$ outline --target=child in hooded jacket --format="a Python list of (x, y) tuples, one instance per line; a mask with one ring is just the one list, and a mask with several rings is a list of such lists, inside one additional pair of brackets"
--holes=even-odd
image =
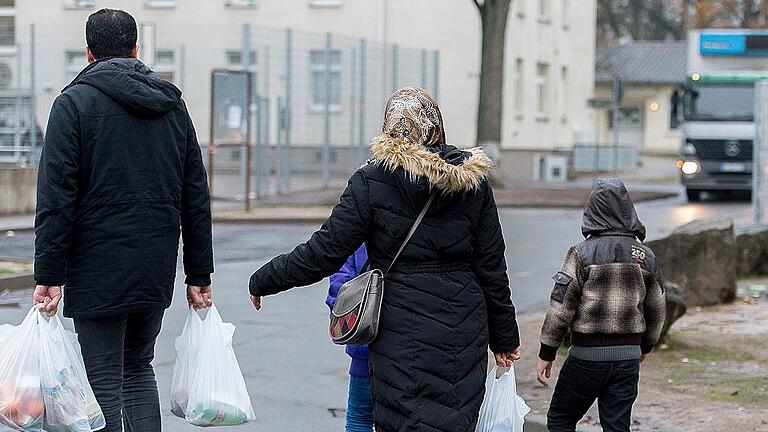
[[(345, 432), (371, 432), (373, 428), (373, 403), (371, 393), (371, 380), (368, 362), (369, 353), (367, 345), (356, 346), (352, 345), (346, 345), (346, 353), (352, 358), (349, 371), (350, 379)], [(365, 271), (365, 266), (368, 259), (366, 248), (363, 244), (353, 255), (349, 257), (341, 269), (330, 277), (330, 283), (329, 292), (325, 303), (332, 309), (342, 285)]]
[(640, 221), (624, 184), (618, 179), (601, 179), (591, 193), (583, 217), (582, 233), (587, 240), (569, 249), (561, 269), (554, 277), (555, 285), (551, 295), (549, 310), (542, 328), (537, 378), (544, 386), (548, 385), (553, 362), (566, 334), (570, 329), (572, 346), (559, 375), (548, 413), (548, 428), (550, 432), (574, 432), (578, 423), (597, 398), (601, 426), (605, 432), (629, 432), (632, 406), (637, 396), (640, 363), (659, 341), (665, 317), (665, 300), (659, 265), (651, 249), (641, 243), (645, 239), (646, 230)]

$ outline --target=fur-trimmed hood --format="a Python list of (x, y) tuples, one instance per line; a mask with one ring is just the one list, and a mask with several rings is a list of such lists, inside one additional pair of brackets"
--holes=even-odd
[(466, 150), (461, 150), (449, 145), (443, 145), (438, 153), (423, 146), (411, 143), (401, 138), (394, 138), (386, 134), (380, 134), (371, 141), (371, 145), (375, 162), (379, 163), (389, 170), (393, 171), (398, 168), (402, 168), (414, 180), (419, 177), (425, 177), (433, 187), (447, 193), (462, 192), (477, 190), (488, 177), (492, 167), (492, 162), (479, 147)]

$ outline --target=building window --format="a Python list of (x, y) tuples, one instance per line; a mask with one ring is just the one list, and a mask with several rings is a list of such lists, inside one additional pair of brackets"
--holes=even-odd
[(540, 116), (544, 116), (548, 115), (549, 111), (549, 65), (545, 63), (538, 63), (537, 66), (536, 87), (537, 91), (536, 106), (536, 111)]
[(571, 22), (571, 0), (562, 0), (562, 23), (563, 29), (569, 29)]
[(523, 18), (526, 16), (527, 8), (527, 4), (528, 0), (516, 0), (516, 9), (518, 17)]
[(175, 54), (173, 50), (157, 50), (155, 59), (156, 61), (154, 69), (157, 74), (161, 79), (172, 82), (175, 82), (176, 74)]
[(65, 68), (65, 82), (70, 83), (88, 64), (85, 52), (81, 50), (73, 51), (66, 51), (65, 54), (66, 63)]
[(538, 16), (540, 21), (549, 23), (550, 13), (550, 0), (538, 0)]
[(344, 0), (310, 0), (309, 3), (310, 7), (323, 8), (336, 8), (344, 6)]
[(90, 9), (95, 7), (95, 0), (64, 0), (64, 7), (68, 9)]
[[(313, 110), (323, 110), (327, 102), (333, 110), (339, 110), (341, 101), (341, 50), (330, 50), (330, 77), (326, 76), (326, 50), (312, 50), (310, 54), (311, 93)], [(330, 81), (330, 100), (327, 100), (326, 84)]]
[(524, 78), (524, 62), (522, 58), (518, 57), (515, 62), (515, 68), (513, 80), (513, 88), (514, 94), (513, 105), (515, 113), (519, 116), (522, 115), (524, 101), (523, 94), (524, 86), (523, 88)]
[(568, 118), (570, 106), (569, 90), (569, 71), (567, 66), (562, 66), (561, 71), (561, 92), (560, 96), (561, 108), (561, 119), (562, 123), (566, 123)]
[(145, 7), (149, 8), (166, 9), (171, 9), (176, 7), (176, 0), (145, 0)]
[(256, 0), (225, 0), (225, 7), (230, 8), (256, 8)]

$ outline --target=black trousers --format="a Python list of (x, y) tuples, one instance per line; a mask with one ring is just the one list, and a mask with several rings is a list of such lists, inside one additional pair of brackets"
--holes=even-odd
[(159, 398), (154, 372), (151, 363), (154, 357), (155, 342), (161, 328), (164, 310), (150, 313), (131, 314), (95, 319), (75, 319), (74, 323), (82, 350), (85, 365), (89, 381), (106, 420), (105, 432), (123, 432), (123, 422), (127, 432), (161, 432), (161, 420)]
[(604, 432), (630, 432), (632, 406), (638, 394), (639, 360), (616, 361), (606, 362), (586, 361), (568, 357), (560, 373), (547, 417), (549, 432), (574, 432), (578, 423), (597, 398), (601, 426)]

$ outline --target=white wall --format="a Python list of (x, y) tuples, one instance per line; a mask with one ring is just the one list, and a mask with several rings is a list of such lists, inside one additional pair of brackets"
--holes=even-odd
[[(421, 49), (439, 50), (441, 61), (439, 98), (445, 119), (449, 142), (464, 146), (474, 145), (477, 96), (480, 58), (480, 26), (478, 14), (471, 0), (346, 0), (341, 8), (313, 8), (308, 0), (258, 1), (256, 9), (226, 9), (223, 0), (178, 0), (176, 8), (168, 10), (146, 9), (143, 0), (95, 0), (95, 9), (77, 10), (63, 8), (64, 0), (23, 0), (17, 5), (17, 31), (19, 39), (26, 44), (30, 22), (36, 25), (38, 120), (44, 124), (52, 101), (65, 84), (65, 51), (84, 47), (84, 24), (89, 14), (101, 7), (126, 9), (140, 22), (154, 22), (157, 27), (157, 48), (178, 50), (184, 44), (187, 54), (183, 90), (201, 142), (208, 141), (209, 84), (211, 68), (224, 66), (225, 50), (239, 48), (242, 23), (249, 22), (255, 27), (283, 28), (292, 27), (298, 31), (323, 32), (400, 44)], [(503, 147), (519, 149), (547, 149), (570, 146), (574, 131), (593, 127), (594, 122), (585, 102), (593, 93), (596, 0), (550, 0), (549, 20), (539, 19), (538, 0), (514, 0), (509, 19), (506, 56), (505, 107), (503, 125)], [(550, 68), (549, 104), (553, 109), (546, 119), (534, 114), (536, 62), (546, 62)], [(516, 57), (523, 57), (525, 66), (524, 105), (520, 113), (512, 112), (513, 67)], [(568, 86), (563, 89), (560, 83), (561, 67), (568, 66)], [(570, 9), (569, 25), (564, 25), (563, 5)], [(568, 93), (567, 115), (561, 107), (561, 98)], [(365, 125), (374, 133), (378, 124)], [(526, 13), (517, 13), (523, 5)]]

